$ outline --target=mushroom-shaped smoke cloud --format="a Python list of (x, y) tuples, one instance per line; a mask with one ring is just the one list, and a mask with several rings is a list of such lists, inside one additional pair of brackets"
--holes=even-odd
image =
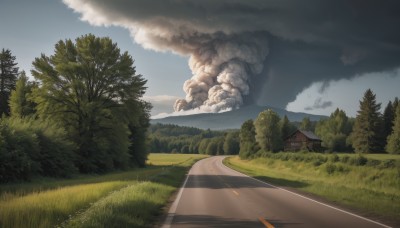
[(176, 111), (198, 108), (203, 111), (212, 112), (238, 108), (246, 101), (257, 99), (282, 108), (307, 86), (316, 81), (328, 81), (334, 79), (347, 78), (373, 71), (388, 71), (400, 66), (400, 15), (397, 11), (400, 7), (400, 1), (350, 0), (306, 0), (302, 1), (280, 0), (158, 0), (62, 0), (65, 4), (82, 15), (81, 19), (95, 25), (110, 25), (121, 26), (130, 30), (135, 41), (146, 48), (158, 51), (169, 51), (190, 57), (189, 65), (193, 73), (193, 77), (184, 83), (185, 99), (177, 100), (174, 107)]

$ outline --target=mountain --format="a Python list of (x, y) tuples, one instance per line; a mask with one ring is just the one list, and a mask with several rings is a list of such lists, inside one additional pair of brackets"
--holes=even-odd
[(194, 127), (202, 129), (220, 130), (227, 129), (239, 129), (244, 122), (249, 119), (255, 119), (259, 113), (267, 109), (272, 109), (282, 117), (287, 114), (288, 119), (293, 122), (300, 122), (305, 117), (309, 117), (311, 121), (317, 121), (323, 118), (328, 118), (325, 116), (308, 114), (306, 113), (300, 113), (287, 111), (283, 109), (276, 108), (265, 106), (248, 105), (236, 110), (220, 113), (206, 113), (182, 116), (172, 116), (164, 118), (158, 119), (152, 119), (151, 122), (153, 124), (159, 123), (164, 124), (173, 124), (181, 126), (185, 126)]

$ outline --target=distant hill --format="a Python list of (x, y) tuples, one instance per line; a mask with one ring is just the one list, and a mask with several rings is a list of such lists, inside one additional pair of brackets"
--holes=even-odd
[(255, 119), (259, 113), (267, 109), (271, 109), (278, 113), (282, 118), (285, 114), (292, 122), (297, 122), (301, 121), (305, 117), (309, 117), (311, 121), (317, 121), (322, 118), (326, 118), (326, 116), (308, 114), (306, 113), (300, 113), (287, 111), (283, 109), (276, 108), (265, 106), (260, 106), (252, 105), (250, 106), (246, 106), (236, 110), (220, 113), (205, 113), (192, 115), (182, 116), (173, 116), (159, 119), (155, 119), (151, 120), (152, 124), (158, 123), (167, 124), (175, 124), (181, 126), (185, 126), (194, 127), (202, 129), (220, 130), (229, 129), (239, 129), (244, 122), (249, 119)]

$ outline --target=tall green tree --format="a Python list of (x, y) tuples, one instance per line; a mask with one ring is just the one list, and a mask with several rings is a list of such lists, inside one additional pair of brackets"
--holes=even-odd
[(254, 123), (256, 135), (256, 140), (259, 145), (263, 150), (268, 151), (277, 151), (281, 149), (283, 144), (282, 139), (280, 132), (280, 125), (279, 127), (280, 118), (278, 114), (270, 109), (261, 112), (258, 116)]
[(55, 46), (54, 54), (49, 57), (43, 54), (33, 62), (34, 69), (32, 74), (41, 86), (33, 91), (33, 97), (36, 104), (36, 108), (40, 118), (50, 118), (62, 124), (77, 147), (77, 166), (81, 172), (100, 172), (117, 168), (122, 168), (127, 166), (132, 155), (128, 152), (133, 139), (128, 137), (132, 134), (129, 124), (135, 125), (135, 118), (140, 119), (136, 115), (147, 115), (148, 110), (144, 110), (140, 103), (146, 89), (146, 82), (141, 75), (137, 76), (132, 57), (126, 52), (122, 53), (115, 43), (109, 38), (99, 38), (89, 34), (77, 38), (74, 43), (70, 38), (64, 41), (60, 40)]
[(280, 121), (279, 126), (280, 124), (280, 129), (281, 135), (283, 140), (287, 137), (293, 132), (297, 129), (296, 128), (293, 124), (291, 124), (287, 116), (285, 115)]
[(318, 122), (315, 129), (316, 134), (322, 139), (322, 146), (326, 148), (329, 151), (334, 151), (339, 152), (350, 151), (351, 147), (346, 143), (347, 138), (350, 134), (352, 130), (353, 122), (349, 119), (344, 111), (337, 108), (330, 116), (328, 119), (323, 119)]
[(394, 122), (393, 129), (392, 133), (388, 136), (387, 140), (386, 151), (393, 154), (400, 154), (400, 106), (398, 105), (396, 109), (396, 115)]
[(8, 103), (9, 98), (11, 94), (11, 91), (15, 89), (16, 82), (18, 77), (18, 67), (16, 67), (17, 63), (15, 61), (16, 57), (12, 55), (11, 51), (3, 48), (0, 54), (0, 118), (4, 114), (9, 115), (10, 109)]
[(239, 154), (240, 158), (245, 159), (251, 156), (251, 154), (255, 153), (256, 151), (255, 127), (252, 119), (246, 121), (242, 124), (239, 137), (240, 137), (240, 147)]
[(392, 132), (393, 125), (394, 123), (395, 111), (393, 108), (392, 102), (390, 100), (385, 108), (383, 115), (383, 138), (386, 139)]
[(38, 86), (34, 83), (28, 81), (28, 77), (26, 75), (24, 71), (22, 71), (17, 82), (16, 81), (16, 86), (15, 90), (12, 91), (11, 94), (9, 101), (10, 109), (11, 116), (16, 117), (25, 117), (31, 115), (35, 113), (35, 103), (31, 101), (30, 96), (31, 98), (32, 89)]
[(224, 153), (225, 155), (234, 154), (238, 154), (240, 149), (239, 140), (239, 132), (235, 131), (236, 132), (229, 132), (226, 134), (223, 146)]
[(382, 123), (379, 111), (382, 104), (376, 102), (376, 95), (369, 88), (364, 94), (363, 98), (360, 102), (360, 108), (356, 117), (355, 123), (351, 137), (352, 137), (352, 145), (356, 153), (361, 153), (380, 152), (382, 149), (381, 137), (382, 127)]

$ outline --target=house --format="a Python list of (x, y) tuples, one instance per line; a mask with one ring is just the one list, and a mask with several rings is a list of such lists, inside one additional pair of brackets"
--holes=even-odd
[(297, 151), (301, 150), (312, 151), (320, 151), (322, 147), (321, 148), (321, 144), (322, 140), (312, 132), (309, 131), (297, 130), (296, 131), (287, 137), (286, 138), (284, 142), (284, 151)]

